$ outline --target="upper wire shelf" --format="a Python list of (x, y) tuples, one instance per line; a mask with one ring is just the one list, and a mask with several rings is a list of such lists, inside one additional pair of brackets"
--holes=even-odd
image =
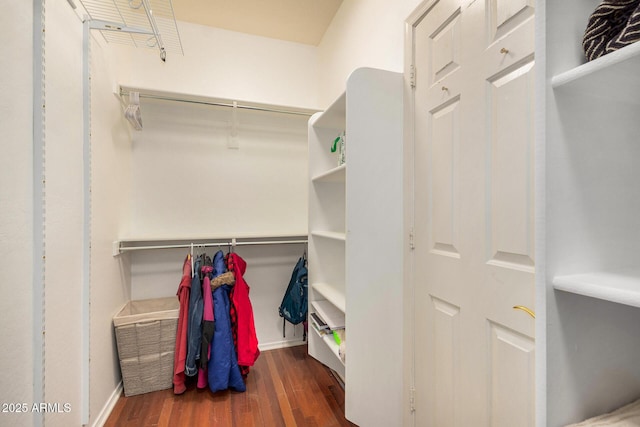
[(172, 0), (80, 0), (91, 21), (102, 21), (119, 25), (123, 27), (110, 25), (98, 29), (107, 42), (130, 45), (137, 47), (159, 49), (163, 60), (166, 53), (184, 53), (173, 10)]

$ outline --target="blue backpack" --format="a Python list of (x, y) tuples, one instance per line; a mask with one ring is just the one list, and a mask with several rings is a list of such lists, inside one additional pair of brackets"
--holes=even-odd
[[(285, 321), (288, 321), (294, 325), (296, 325), (307, 320), (308, 302), (308, 273), (306, 265), (306, 254), (297, 261), (293, 270), (290, 281), (279, 308), (279, 314), (283, 319), (283, 338), (285, 335)], [(306, 339), (306, 329), (303, 338)]]

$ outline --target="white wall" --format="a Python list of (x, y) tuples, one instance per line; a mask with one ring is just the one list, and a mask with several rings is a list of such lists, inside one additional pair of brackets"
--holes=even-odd
[[(0, 414), (0, 425), (32, 425), (41, 421), (43, 415), (47, 426), (73, 426), (82, 424), (82, 280), (83, 216), (82, 99), (82, 23), (66, 2), (47, 2), (45, 16), (46, 30), (44, 44), (45, 79), (44, 174), (46, 180), (44, 198), (45, 259), (44, 307), (34, 307), (32, 276), (42, 274), (31, 270), (34, 253), (40, 253), (33, 246), (33, 220), (40, 212), (33, 212), (33, 86), (32, 5), (26, 2), (10, 8), (3, 16), (1, 28), (6, 40), (2, 54), (13, 59), (1, 68), (0, 89), (5, 93), (0, 104), (3, 115), (1, 131), (9, 143), (2, 144), (0, 189), (0, 235), (2, 310), (8, 320), (2, 327), (2, 366), (7, 367), (3, 373), (2, 402), (23, 402), (29, 405), (29, 414)], [(112, 219), (98, 213), (94, 235), (94, 276), (100, 277), (93, 291), (93, 314), (92, 333), (92, 414), (96, 413), (119, 380), (110, 322), (112, 314), (123, 304), (122, 286), (100, 286), (115, 276), (120, 285), (128, 283), (120, 278), (120, 266), (110, 257), (99, 257), (106, 250), (110, 253), (112, 232), (106, 245), (101, 222), (118, 223), (116, 198), (100, 199), (104, 181), (108, 180), (115, 186), (122, 183), (106, 174), (102, 167), (117, 165), (123, 158), (106, 158), (107, 151), (97, 144), (96, 157), (104, 159), (93, 166), (98, 178), (94, 183), (94, 191), (98, 196), (97, 209), (101, 213), (104, 203), (117, 213)], [(42, 415), (31, 413), (31, 403), (41, 403), (41, 397), (34, 395), (34, 353), (32, 328), (35, 310), (43, 313), (45, 329), (44, 370), (44, 403), (57, 404), (62, 412), (54, 411)], [(103, 133), (117, 132), (117, 122), (121, 121), (118, 103), (113, 96), (101, 98), (98, 91), (96, 112), (111, 109), (111, 120), (94, 120), (94, 138), (101, 144)], [(94, 68), (103, 71), (98, 55), (94, 60)], [(97, 85), (102, 77), (98, 72), (93, 83)], [(111, 261), (111, 269), (100, 267)], [(64, 410), (63, 404), (69, 404), (70, 412)], [(120, 133), (127, 130), (120, 123)], [(94, 319), (107, 319), (106, 323)]]
[(239, 109), (237, 115), (239, 123), (237, 131), (238, 149), (228, 148), (232, 109), (156, 100), (142, 100), (141, 107), (144, 129), (133, 134), (132, 153), (133, 170), (130, 185), (132, 193), (129, 233), (134, 238), (237, 236), (247, 235), (307, 234), (307, 188), (305, 181), (307, 170), (306, 116), (267, 113)]
[(184, 50), (184, 55), (168, 53), (166, 63), (160, 62), (158, 50), (121, 47), (118, 60), (120, 67), (119, 82), (123, 85), (230, 99), (314, 108), (318, 107), (317, 96), (317, 53), (315, 47), (186, 23), (177, 22)]
[(46, 426), (70, 426), (80, 424), (82, 414), (81, 377), (82, 355), (82, 273), (83, 251), (83, 160), (82, 137), (82, 26), (75, 14), (66, 2), (47, 2), (46, 8), (45, 59), (46, 66), (45, 81), (46, 112), (45, 123), (45, 172), (46, 184), (45, 207), (45, 250), (46, 254), (45, 271), (45, 398), (47, 402), (70, 403), (71, 411), (67, 413), (52, 412), (45, 415)]
[(322, 108), (326, 108), (338, 95), (344, 91), (346, 80), (353, 70), (360, 67), (374, 67), (399, 72), (403, 72), (405, 19), (421, 2), (417, 0), (400, 0), (392, 2), (385, 0), (344, 0), (318, 48), (319, 66), (319, 100)]
[(131, 131), (123, 115), (119, 99), (113, 95), (112, 90), (116, 82), (114, 69), (118, 67), (108, 47), (100, 35), (94, 32), (92, 36), (91, 55), (91, 141), (92, 149), (91, 172), (92, 201), (91, 232), (91, 292), (90, 399), (90, 426), (102, 422), (108, 415), (115, 400), (113, 394), (121, 380), (119, 364), (112, 321), (113, 317), (130, 298), (130, 271), (126, 259), (113, 258), (112, 253), (112, 242), (116, 236), (126, 233), (129, 224), (131, 176)]
[[(0, 403), (33, 403), (33, 307), (32, 278), (33, 240), (32, 125), (33, 43), (32, 39), (33, 17), (33, 6), (28, 2), (8, 2), (0, 16), (0, 39), (11, 42), (2, 43), (0, 53), (5, 60), (0, 68), (0, 115), (0, 133), (2, 140), (0, 147), (0, 311), (3, 317), (0, 338), (2, 349), (0, 353)], [(33, 415), (29, 413), (0, 413), (0, 425), (24, 426), (32, 424)]]

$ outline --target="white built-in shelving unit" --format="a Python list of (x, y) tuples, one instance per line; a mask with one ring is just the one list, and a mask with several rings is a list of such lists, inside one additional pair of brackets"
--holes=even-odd
[[(402, 255), (403, 251), (402, 204), (403, 76), (398, 73), (365, 68), (354, 71), (347, 81), (346, 90), (325, 112), (314, 115), (309, 122), (309, 308), (313, 311), (313, 301), (328, 301), (345, 315), (346, 359), (342, 361), (332, 335), (322, 335), (311, 328), (309, 334), (309, 353), (346, 379), (345, 416), (351, 421), (361, 426), (402, 425), (402, 326)], [(346, 132), (346, 164), (338, 165), (337, 153), (329, 151), (333, 142), (342, 132)]]
[(539, 178), (537, 202), (537, 331), (537, 426), (559, 427), (608, 412), (640, 397), (640, 136), (640, 44), (632, 45), (587, 63), (581, 49), (582, 36), (589, 17), (601, 0), (542, 0), (537, 3), (538, 129), (537, 174)]

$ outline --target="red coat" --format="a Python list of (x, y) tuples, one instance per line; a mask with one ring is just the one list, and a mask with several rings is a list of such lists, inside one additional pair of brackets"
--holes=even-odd
[(234, 273), (236, 281), (232, 291), (231, 299), (237, 313), (237, 351), (238, 365), (243, 366), (253, 366), (259, 355), (258, 342), (256, 334), (252, 306), (249, 297), (249, 287), (243, 278), (246, 268), (246, 263), (240, 256), (235, 253), (230, 253), (227, 261), (228, 269)]
[(178, 299), (180, 304), (174, 356), (174, 371), (173, 381), (175, 394), (181, 394), (186, 390), (185, 381), (185, 375), (184, 371), (185, 367), (187, 352), (187, 337), (188, 315), (188, 310), (191, 286), (191, 259), (189, 254), (183, 265), (183, 275), (177, 293)]

